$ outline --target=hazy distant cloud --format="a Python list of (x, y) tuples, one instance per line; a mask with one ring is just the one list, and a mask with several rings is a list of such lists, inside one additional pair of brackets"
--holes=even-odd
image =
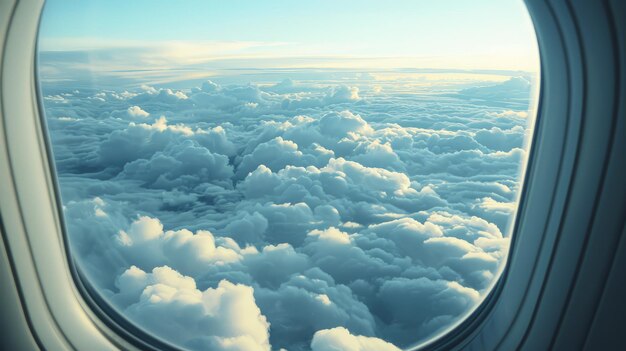
[(343, 102), (356, 101), (361, 99), (359, 95), (359, 87), (349, 87), (345, 85), (339, 85), (341, 86), (331, 88), (326, 96), (326, 102), (331, 104), (334, 103), (339, 103)]
[(489, 103), (501, 103), (502, 101), (520, 99), (528, 100), (531, 92), (531, 83), (529, 78), (525, 77), (513, 77), (502, 83), (494, 85), (482, 87), (474, 87), (461, 90), (458, 94), (461, 98), (480, 99)]
[(174, 104), (178, 103), (182, 100), (188, 99), (187, 95), (181, 91), (174, 91), (170, 89), (157, 89), (152, 88), (150, 89), (146, 89), (144, 93), (139, 94), (129, 99), (130, 103), (145, 103), (149, 102), (163, 104)]
[(505, 111), (491, 113), (491, 115), (502, 118), (509, 117), (522, 118), (526, 118), (528, 117), (528, 113), (529, 112), (525, 111), (503, 110)]
[[(357, 102), (362, 99), (359, 95), (359, 88), (344, 85), (343, 85), (329, 87), (322, 95), (312, 94), (309, 92), (296, 93), (292, 94), (287, 94), (282, 101), (281, 107), (287, 109), (317, 108), (336, 104), (351, 103)], [(286, 82), (283, 88), (279, 87), (278, 91), (284, 90), (286, 87)]]

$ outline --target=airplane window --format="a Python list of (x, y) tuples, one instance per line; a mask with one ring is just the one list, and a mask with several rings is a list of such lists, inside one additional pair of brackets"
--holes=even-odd
[(89, 286), (121, 316), (149, 334), (179, 347), (195, 350), (396, 350), (410, 348), (443, 334), (471, 314), (496, 283), (507, 256), (534, 121), (539, 69), (534, 30), (521, 0), (438, 1), (319, 0), (315, 1), (254, 0), (169, 2), (153, 0), (76, 2), (47, 0), (39, 33), (38, 78), (60, 193), (71, 258)]

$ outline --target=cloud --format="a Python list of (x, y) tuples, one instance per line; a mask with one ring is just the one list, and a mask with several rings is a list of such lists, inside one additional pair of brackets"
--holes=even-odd
[[(479, 301), (479, 294), (476, 290), (464, 287), (459, 283), (442, 280), (433, 280), (424, 277), (416, 279), (396, 278), (386, 281), (382, 284), (378, 293), (381, 303), (381, 311), (380, 316), (386, 323), (387, 327), (385, 333), (404, 343), (409, 343), (415, 340), (415, 331), (428, 334), (437, 331), (433, 327), (437, 323), (433, 323), (437, 318), (458, 315), (468, 310)], [(420, 300), (419, 304), (411, 303)]]
[(401, 350), (392, 344), (378, 338), (353, 335), (344, 327), (335, 327), (337, 328), (321, 330), (315, 333), (311, 345), (311, 349), (314, 351), (335, 351), (339, 350), (350, 351), (397, 351)]
[(516, 209), (516, 204), (511, 202), (499, 202), (490, 197), (483, 198), (482, 204), (481, 202), (480, 207), (487, 210), (495, 211), (500, 212), (511, 213)]
[(258, 212), (250, 213), (244, 213), (241, 218), (234, 219), (229, 222), (224, 229), (224, 232), (229, 234), (230, 237), (241, 243), (245, 244), (260, 243), (263, 239), (269, 224), (268, 219)]
[(337, 281), (344, 284), (352, 284), (360, 280), (364, 283), (378, 279), (398, 275), (410, 265), (410, 261), (393, 255), (381, 255), (380, 247), (363, 248), (359, 246), (359, 239), (356, 234), (352, 236), (334, 227), (323, 230), (314, 230), (309, 233), (302, 251), (308, 255), (314, 264), (330, 274)]
[(176, 104), (180, 102), (189, 99), (187, 95), (181, 91), (176, 91), (169, 89), (155, 89), (149, 86), (144, 92), (136, 95), (129, 99), (129, 102), (134, 103), (144, 103), (171, 104)]
[(242, 161), (237, 170), (237, 174), (242, 178), (259, 166), (262, 165), (272, 170), (277, 171), (289, 165), (294, 165), (317, 164), (316, 160), (309, 155), (305, 155), (298, 149), (298, 145), (292, 141), (283, 139), (282, 137), (277, 137), (267, 142), (258, 145), (252, 153), (243, 157)]
[(524, 140), (526, 136), (526, 132), (524, 128), (520, 126), (517, 126), (509, 130), (503, 130), (497, 127), (494, 127), (488, 130), (481, 130), (476, 133), (476, 141), (489, 148), (496, 151), (508, 151), (523, 144)]
[(503, 100), (512, 99), (525, 99), (527, 102), (530, 96), (531, 86), (530, 78), (525, 77), (511, 77), (510, 79), (504, 82), (494, 85), (482, 87), (473, 87), (461, 90), (458, 95), (463, 98), (478, 99), (492, 103), (498, 103)]
[(391, 168), (397, 170), (403, 170), (403, 165), (398, 156), (394, 151), (390, 143), (382, 143), (377, 140), (368, 144), (360, 144), (355, 150), (356, 155), (351, 159), (363, 165), (373, 167)]
[(431, 222), (421, 223), (411, 218), (403, 218), (379, 224), (372, 225), (367, 229), (381, 237), (388, 238), (395, 243), (401, 254), (412, 258), (419, 261), (431, 255), (429, 249), (424, 247), (423, 243), (430, 239), (443, 236), (443, 232), (441, 228)]
[(306, 349), (316, 331), (342, 325), (363, 334), (372, 335), (375, 329), (375, 321), (367, 307), (354, 296), (350, 288), (344, 285), (336, 285), (330, 276), (315, 267), (298, 275), (293, 275), (290, 280), (284, 283), (276, 290), (258, 289), (257, 298), (259, 305), (273, 325), (281, 327), (272, 329), (271, 339), (273, 347), (281, 347), (299, 349)]
[(378, 191), (390, 194), (395, 194), (400, 195), (406, 192), (411, 192), (409, 179), (405, 174), (396, 172), (389, 171), (383, 168), (369, 168), (364, 166), (357, 162), (347, 161), (341, 157), (337, 159), (331, 159), (325, 167), (321, 169), (321, 172), (340, 177), (344, 179), (348, 185), (353, 185)]
[(254, 84), (230, 84), (224, 76), (186, 88), (144, 85), (140, 88), (77, 90), (49, 86), (44, 96), (72, 252), (92, 283), (130, 320), (182, 347), (198, 350), (337, 350), (395, 350), (425, 339), (457, 320), (483, 299), (509, 249), (508, 225), (516, 209), (520, 167), (527, 154), (523, 144), (529, 133), (524, 107), (529, 89), (521, 77), (499, 84), (428, 86), (434, 91), (407, 95), (419, 82), (406, 78), (381, 81), (381, 73), (361, 80), (355, 73), (325, 72), (327, 80), (312, 79), (308, 72), (287, 80)]
[(132, 106), (127, 109), (127, 114), (131, 117), (140, 117), (144, 118), (149, 116), (150, 114), (147, 112), (143, 110), (138, 106)]
[(227, 111), (231, 112), (255, 106), (269, 104), (270, 95), (254, 85), (236, 86), (227, 86), (223, 87), (220, 85), (211, 81), (207, 81), (203, 83), (201, 89), (192, 89), (191, 99), (196, 105), (205, 108), (213, 109), (219, 111)]
[(326, 102), (331, 104), (334, 103), (348, 102), (353, 101), (357, 101), (361, 99), (359, 95), (359, 87), (349, 87), (345, 85), (341, 85), (339, 86), (331, 88), (326, 96)]
[(124, 309), (127, 316), (144, 328), (164, 339), (188, 346), (192, 349), (233, 350), (270, 350), (269, 339), (269, 324), (255, 303), (252, 288), (244, 285), (234, 284), (222, 279), (216, 288), (210, 288), (203, 291), (198, 290), (193, 278), (184, 276), (167, 266), (156, 267), (148, 274), (133, 265), (119, 277), (117, 284), (120, 290), (119, 294), (131, 302)]
[(119, 252), (125, 256), (128, 262), (133, 262), (140, 267), (147, 268), (162, 265), (168, 265), (185, 274), (197, 276), (210, 269), (211, 265), (237, 262), (242, 259), (242, 250), (236, 245), (228, 241), (217, 241), (214, 235), (208, 231), (198, 231), (194, 233), (186, 229), (164, 231), (163, 226), (159, 219), (142, 216), (132, 222), (128, 230), (120, 230), (114, 238), (115, 244), (118, 248)]
[[(291, 94), (287, 94), (282, 101), (281, 107), (288, 110), (308, 108), (315, 108), (327, 106), (329, 105), (355, 103), (361, 100), (358, 87), (350, 87), (346, 85), (341, 85), (337, 86), (331, 86), (321, 95), (304, 92)], [(278, 91), (285, 90), (288, 86), (284, 86), (278, 87)]]
[(504, 110), (504, 111), (498, 113), (498, 112), (491, 113), (491, 115), (502, 118), (508, 118), (506, 117), (513, 118), (527, 118), (529, 114), (528, 113), (527, 111)]
[(163, 151), (158, 151), (148, 159), (139, 159), (126, 163), (118, 176), (123, 179), (134, 179), (143, 181), (146, 187), (151, 187), (165, 189), (179, 188), (185, 186), (191, 187), (206, 182), (228, 180), (233, 177), (233, 169), (227, 156), (212, 153), (206, 148), (202, 147), (190, 140), (186, 140)]
[[(166, 157), (168, 153), (190, 155), (191, 150), (184, 150), (195, 148), (196, 153), (210, 154), (215, 152), (217, 159), (234, 154), (234, 145), (226, 138), (226, 134), (223, 128), (219, 127), (204, 130), (199, 128), (195, 130), (181, 123), (172, 125), (162, 116), (151, 124), (130, 122), (126, 128), (118, 129), (110, 133), (97, 147), (94, 157), (95, 164), (89, 165), (101, 168), (110, 167), (121, 167), (130, 162), (141, 160), (145, 163), (152, 158)], [(233, 168), (228, 163), (224, 168)], [(222, 164), (223, 160), (212, 161)], [(201, 151), (197, 146), (201, 146), (205, 149)], [(150, 175), (146, 177), (155, 177), (154, 173)]]

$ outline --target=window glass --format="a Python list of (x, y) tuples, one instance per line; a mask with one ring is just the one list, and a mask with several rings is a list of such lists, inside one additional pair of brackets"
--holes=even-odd
[(467, 1), (282, 0), (186, 1), (77, 1), (47, 0), (39, 35), (38, 78), (56, 167), (72, 259), (103, 300), (138, 327), (170, 343), (193, 350), (395, 350), (409, 348), (446, 331), (471, 313), (495, 284), (507, 255), (534, 118), (533, 106), (538, 84), (538, 54), (532, 25), (522, 1), (485, 0)]

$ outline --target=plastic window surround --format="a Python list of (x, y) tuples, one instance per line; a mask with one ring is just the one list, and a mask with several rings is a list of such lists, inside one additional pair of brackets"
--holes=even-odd
[[(450, 332), (422, 346), (426, 350), (445, 349), (514, 349), (534, 340), (531, 327), (537, 315), (541, 298), (551, 291), (546, 290), (546, 277), (552, 268), (554, 254), (562, 243), (560, 239), (575, 178), (575, 169), (588, 160), (579, 156), (584, 114), (605, 112), (596, 104), (585, 105), (586, 64), (583, 58), (579, 25), (581, 15), (593, 22), (605, 24), (594, 29), (598, 37), (614, 38), (615, 24), (609, 16), (611, 1), (602, 1), (570, 4), (564, 0), (526, 0), (538, 38), (542, 66), (541, 91), (533, 143), (528, 163), (508, 262), (502, 276), (490, 295), (472, 315)], [(118, 349), (135, 350), (168, 346), (163, 344), (151, 345), (143, 343), (145, 335), (128, 333), (103, 313), (93, 310), (94, 305), (82, 286), (74, 285), (81, 280), (67, 255), (54, 178), (50, 162), (37, 93), (35, 54), (38, 22), (44, 0), (6, 0), (0, 5), (0, 39), (4, 40), (2, 52), (0, 130), (0, 185), (2, 192), (0, 199), (4, 239), (12, 260), (14, 272), (32, 330), (40, 345), (47, 349), (111, 350)], [(607, 71), (618, 64), (613, 58), (612, 43), (599, 40), (594, 50), (601, 50), (594, 63), (604, 65)], [(606, 125), (611, 123), (611, 115), (594, 126), (601, 137), (612, 136)], [(612, 95), (605, 98), (609, 107), (615, 106)], [(603, 60), (597, 58), (601, 54), (608, 59)], [(612, 81), (618, 78), (601, 76)]]

